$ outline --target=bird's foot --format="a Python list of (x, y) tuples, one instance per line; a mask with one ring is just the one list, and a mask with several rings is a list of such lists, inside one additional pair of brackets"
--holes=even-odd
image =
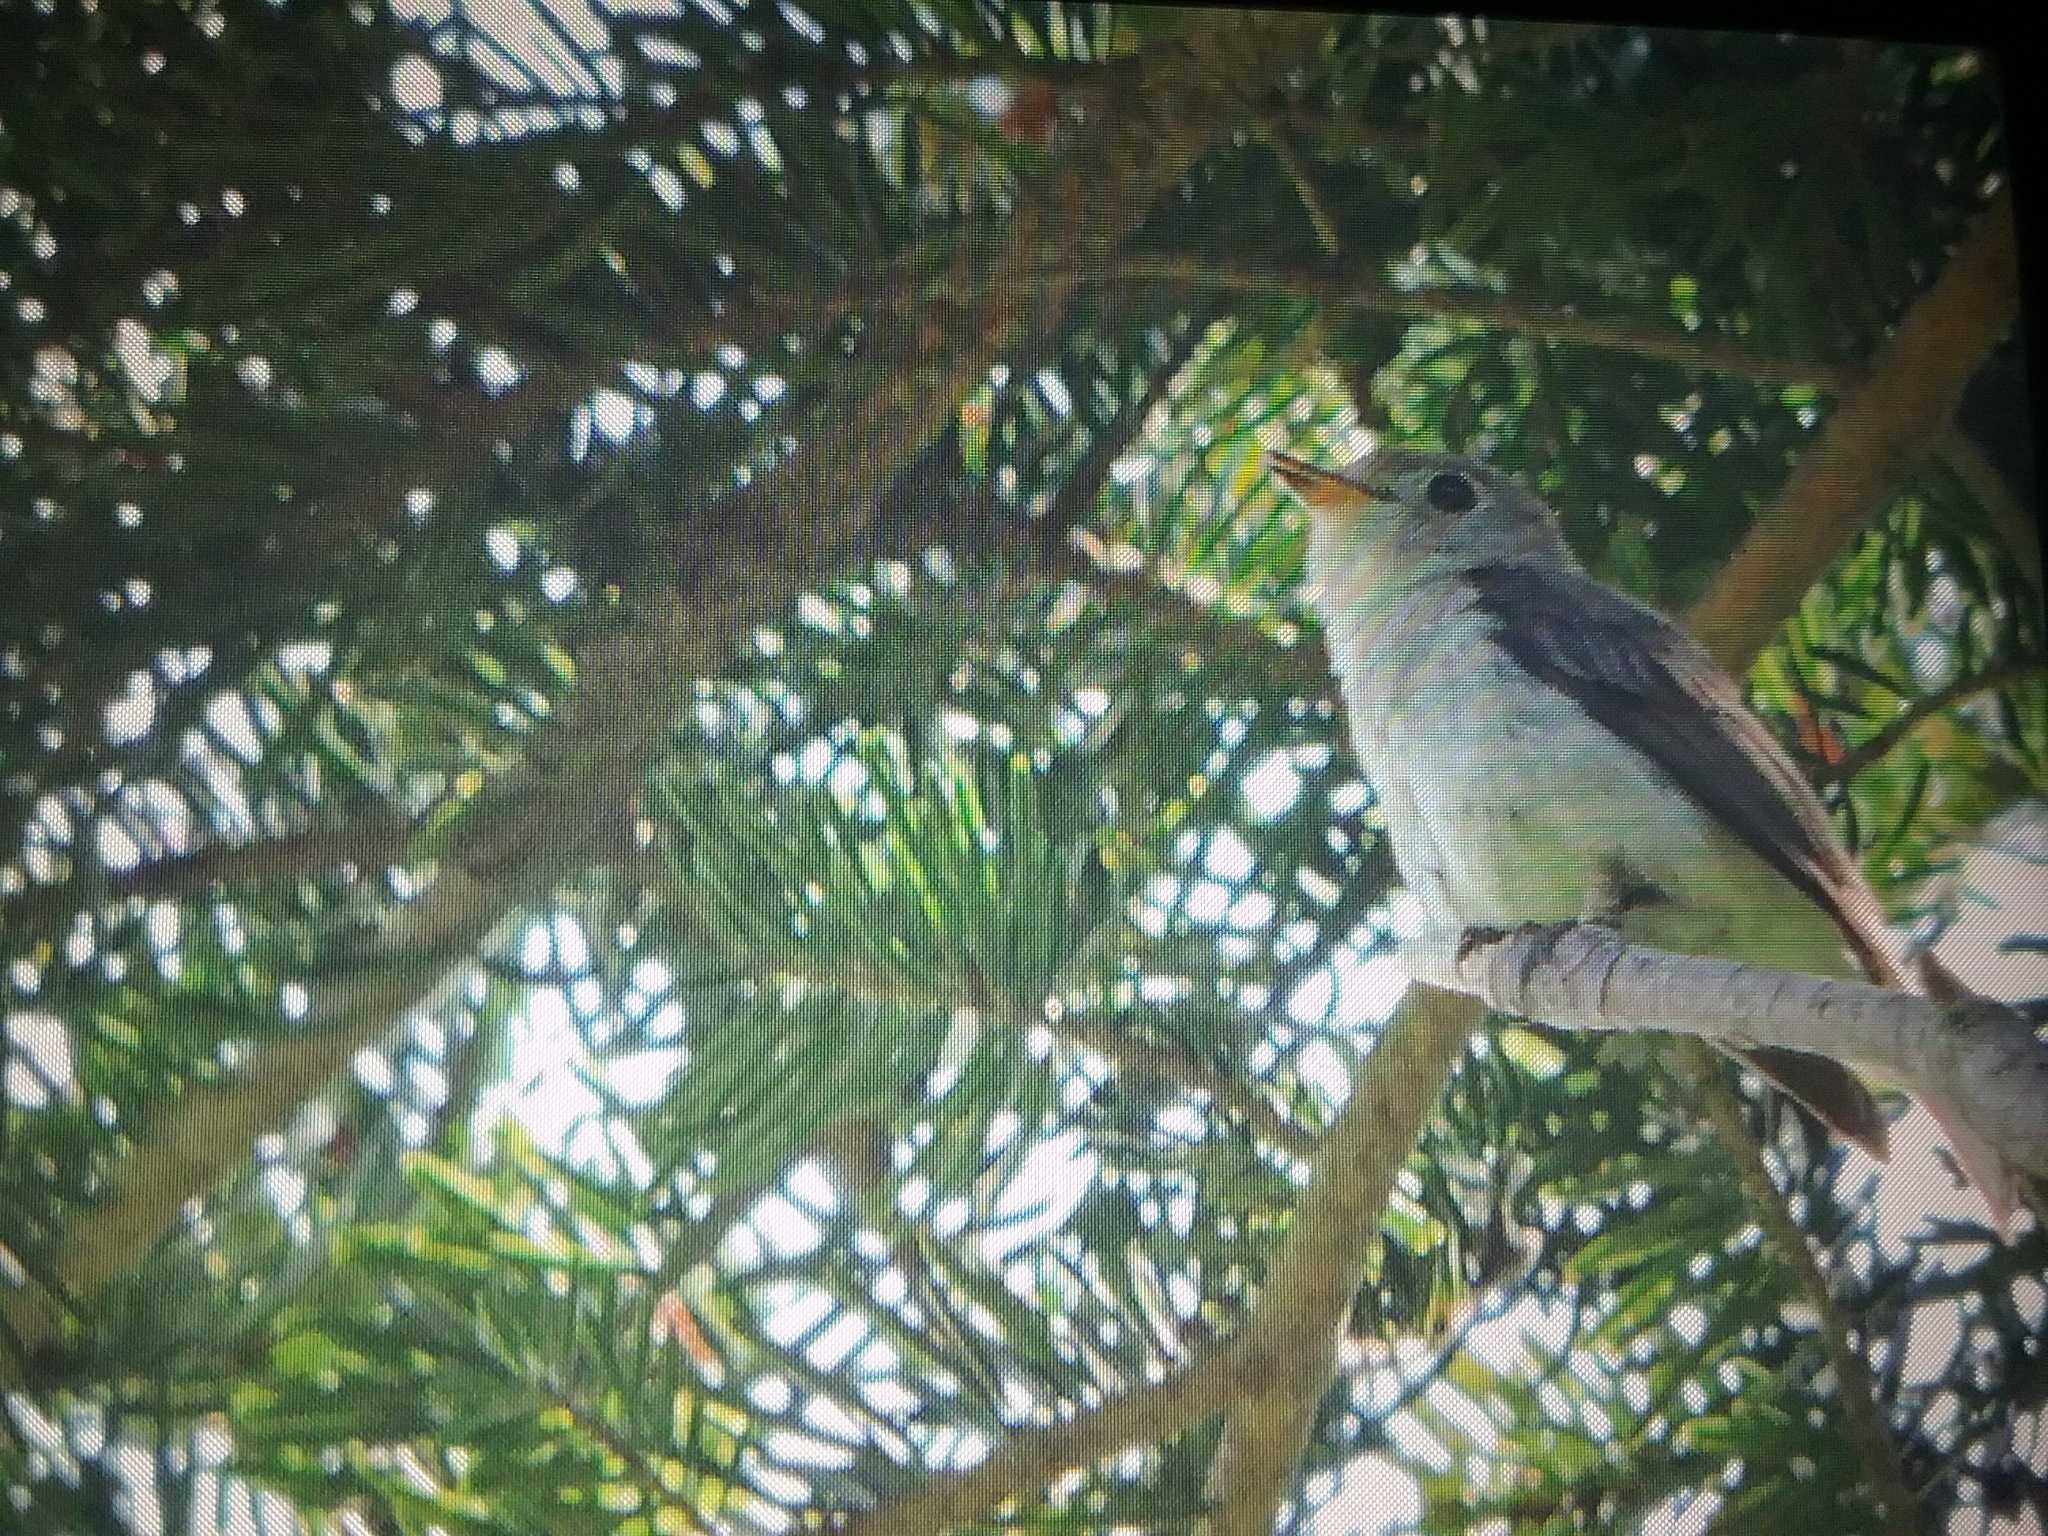
[(1676, 897), (1617, 853), (1606, 860), (1597, 888), (1590, 895), (1582, 917), (1589, 924), (1619, 930), (1623, 919), (1631, 914), (1654, 908), (1675, 906)]
[(1509, 937), (1511, 929), (1492, 925), (1472, 925), (1464, 928), (1460, 934), (1456, 952), (1457, 961), (1462, 964), (1474, 951), (1494, 945)]
[(1533, 947), (1537, 952), (1547, 954), (1564, 935), (1576, 929), (1607, 927), (1597, 922), (1567, 919), (1560, 921), (1527, 921), (1511, 926), (1478, 924), (1465, 927), (1461, 932), (1457, 949), (1457, 959), (1461, 963), (1477, 950), (1512, 940), (1539, 940)]

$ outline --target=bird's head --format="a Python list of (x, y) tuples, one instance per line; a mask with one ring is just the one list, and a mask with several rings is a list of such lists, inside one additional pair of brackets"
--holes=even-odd
[(1329, 599), (1338, 600), (1394, 590), (1490, 562), (1572, 562), (1550, 508), (1508, 476), (1470, 458), (1416, 450), (1386, 449), (1339, 473), (1280, 452), (1267, 453), (1266, 464), (1310, 512), (1309, 577)]

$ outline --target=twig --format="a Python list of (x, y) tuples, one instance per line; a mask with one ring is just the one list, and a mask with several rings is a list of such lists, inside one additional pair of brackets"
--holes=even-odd
[(1884, 1512), (1884, 1528), (1892, 1536), (1918, 1536), (1917, 1503), (1904, 1476), (1896, 1446), (1878, 1406), (1868, 1360), (1850, 1341), (1848, 1324), (1816, 1260), (1806, 1234), (1793, 1221), (1764, 1164), (1758, 1144), (1748, 1131), (1740, 1103), (1723, 1080), (1721, 1059), (1704, 1043), (1689, 1038), (1678, 1044), (1701, 1110), (1734, 1164), (1754, 1215), (1820, 1317), (1821, 1338), (1835, 1375), (1848, 1430)]
[(1290, 181), (1324, 252), (1333, 259), (1341, 256), (1341, 241), (1334, 221), (1305, 162), (1295, 149), (1285, 126), (1281, 123), (1267, 122), (1258, 128), (1258, 137), (1269, 149)]
[(1979, 444), (1953, 422), (1942, 433), (1936, 452), (1942, 463), (1986, 512), (1987, 518), (2016, 561), (2037, 584), (2043, 579), (2040, 537), (2033, 513), (2021, 503), (2004, 474), (1993, 464)]
[(1117, 1025), (1079, 1022), (1069, 1019), (1047, 1027), (1063, 1038), (1101, 1054), (1124, 1072), (1151, 1075), (1204, 1095), (1244, 1120), (1256, 1135), (1301, 1159), (1315, 1155), (1319, 1140), (1315, 1133), (1284, 1116), (1245, 1079), (1209, 1066), (1181, 1048), (1158, 1043)]
[(1942, 688), (1914, 699), (1877, 733), (1816, 770), (1815, 776), (1822, 785), (1847, 782), (1893, 751), (1909, 735), (1929, 718), (1984, 694), (2041, 678), (2048, 670), (2048, 657), (2028, 654), (1959, 679)]
[(1549, 307), (1468, 290), (1433, 287), (1406, 289), (1331, 264), (1273, 267), (1215, 261), (1194, 256), (1133, 254), (1119, 262), (1119, 275), (1130, 281), (1148, 280), (1233, 293), (1278, 293), (1316, 299), (1332, 306), (1425, 319), (1465, 320), (1546, 340), (1611, 349), (1702, 370), (1779, 383), (1807, 383), (1836, 394), (1854, 386), (1856, 371), (1821, 361), (1765, 353), (1720, 338), (1692, 336), (1667, 326), (1644, 326), (1583, 316), (1570, 309)]

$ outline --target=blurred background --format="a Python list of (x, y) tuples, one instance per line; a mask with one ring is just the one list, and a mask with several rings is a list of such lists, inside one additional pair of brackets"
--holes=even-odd
[(2048, 1237), (1999, 1244), (1908, 1113), (1892, 1168), (1844, 1153), (1730, 1073), (1710, 1114), (1656, 1045), (1498, 1023), (1476, 1035), (1380, 1213), (1347, 1248), (1363, 1281), (1302, 1336), (1338, 1339), (1336, 1380), (1292, 1383), (1309, 1430), (1247, 1495), (1217, 1453), (1247, 1416), (1174, 1385), (1248, 1329), (1330, 1175), (1316, 1170), (1406, 985), (1392, 946), (1412, 917), (1336, 720), (1292, 509), (1259, 467), (1272, 446), (1338, 466), (1383, 441), (1482, 454), (1541, 490), (1595, 574), (1700, 625), (1818, 785), (1901, 926), (1980, 989), (2021, 1001), (2048, 990), (2041, 569), (1999, 80), (1965, 47), (1440, 18), (899, 0), (103, 0), (0, 5), (0, 1528), (39, 1532), (1187, 1532), (1214, 1499), (1293, 1532), (2043, 1531)]

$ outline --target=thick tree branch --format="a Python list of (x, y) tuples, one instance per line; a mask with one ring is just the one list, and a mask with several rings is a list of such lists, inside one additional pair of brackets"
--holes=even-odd
[(1476, 997), (1494, 1009), (1567, 1029), (1667, 1030), (1742, 1048), (1764, 1041), (1775, 1047), (1809, 1052), (1862, 1066), (1965, 1111), (1971, 1129), (2014, 1165), (2048, 1177), (2048, 1050), (2021, 1014), (1983, 999), (1952, 1007), (1873, 986), (1668, 952), (1628, 942), (1612, 930), (1584, 923), (1424, 935), (1403, 946), (1403, 958), (1415, 979)]
[(1888, 492), (1936, 446), (1971, 376), (2011, 327), (2018, 309), (2018, 260), (2008, 191), (1987, 208), (1930, 290), (1914, 305), (1881, 353), (1867, 381), (1836, 409), (1771, 508), (1763, 513), (1687, 621), (1695, 637), (1730, 670), (1741, 670), (1777, 631), (1835, 556), (1880, 508)]
[[(174, 1223), (186, 1203), (246, 1162), (253, 1139), (287, 1120), (296, 1107), (328, 1086), (358, 1053), (386, 1039), (396, 1019), (448, 983), (451, 966), (480, 946), (499, 915), (488, 890), (451, 871), (416, 904), (415, 931), (401, 948), (381, 947), (373, 959), (321, 993), (316, 1009), (293, 1036), (259, 1046), (247, 1066), (225, 1081), (189, 1087), (166, 1104), (156, 1119), (133, 1130), (139, 1148), (113, 1167), (103, 1201), (74, 1221), (54, 1262), (55, 1279), (69, 1298), (85, 1303), (134, 1265)], [(29, 1348), (54, 1334), (58, 1319), (35, 1293), (10, 1287), (0, 1292), (0, 1314)]]
[(1817, 1262), (1808, 1237), (1792, 1219), (1766, 1168), (1758, 1144), (1747, 1128), (1739, 1100), (1723, 1079), (1724, 1062), (1704, 1043), (1690, 1039), (1678, 1042), (1700, 1108), (1733, 1163), (1754, 1216), (1820, 1318), (1821, 1339), (1834, 1372), (1847, 1429), (1884, 1511), (1884, 1529), (1891, 1536), (1917, 1536), (1922, 1529), (1913, 1495), (1904, 1475), (1894, 1440), (1877, 1403), (1875, 1386), (1866, 1356), (1851, 1342), (1848, 1324)]
[(1270, 1536), (1276, 1510), (1292, 1485), (1319, 1405), (1334, 1377), (1340, 1333), (1366, 1266), (1395, 1179), (1438, 1101), (1451, 1067), (1483, 1016), (1475, 1000), (1425, 985), (1407, 993), (1368, 1058), (1352, 1099), (1326, 1139), (1285, 1241), (1240, 1340), (1238, 1391), (1210, 1477), (1219, 1498), (1211, 1526), (1214, 1536)]
[(402, 857), (415, 829), (410, 820), (384, 807), (374, 807), (349, 820), (316, 826), (278, 837), (208, 844), (111, 874), (89, 892), (77, 881), (32, 887), (5, 906), (6, 926), (15, 931), (54, 939), (80, 908), (99, 901), (194, 899), (217, 886), (307, 878), (344, 863), (371, 870)]
[(829, 1528), (838, 1536), (932, 1536), (972, 1521), (1005, 1498), (1030, 1499), (1070, 1468), (1096, 1464), (1132, 1445), (1157, 1443), (1224, 1410), (1239, 1390), (1238, 1361), (1232, 1349), (1224, 1345), (1159, 1384), (1113, 1398), (1099, 1408), (1052, 1427), (1013, 1435), (987, 1460), (970, 1470), (926, 1476), (910, 1493)]
[[(1298, 1463), (1317, 1403), (1333, 1378), (1338, 1331), (1396, 1176), (1437, 1103), (1445, 1076), (1481, 1016), (1472, 1000), (1424, 987), (1413, 992), (1390, 1019), (1371, 1057), (1373, 1069), (1322, 1144), (1315, 1176), (1297, 1209), (1286, 1247), (1265, 1283), (1253, 1320), (1235, 1342), (1220, 1347), (1157, 1386), (1133, 1391), (1055, 1428), (1014, 1435), (985, 1462), (969, 1471), (928, 1477), (911, 1493), (837, 1526), (838, 1536), (931, 1535), (967, 1522), (1005, 1498), (1029, 1499), (1069, 1468), (1096, 1464), (1132, 1444), (1160, 1442), (1234, 1406), (1238, 1408), (1211, 1484), (1230, 1491), (1211, 1526), (1215, 1532), (1270, 1531), (1271, 1512)], [(1250, 1431), (1237, 1431), (1248, 1396), (1254, 1407)]]

